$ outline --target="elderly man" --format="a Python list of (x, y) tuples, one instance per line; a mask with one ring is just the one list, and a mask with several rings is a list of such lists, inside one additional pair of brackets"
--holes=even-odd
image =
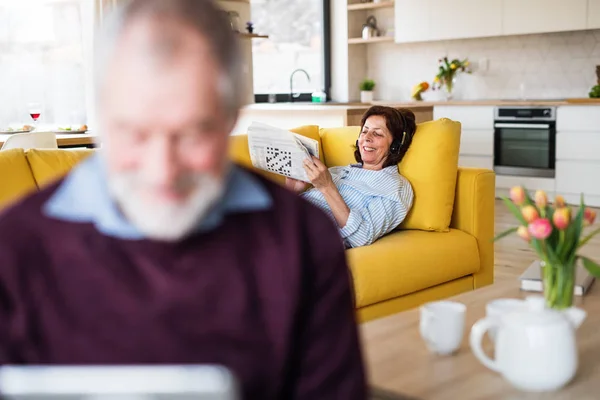
[(366, 389), (348, 274), (342, 242), (333, 223), (319, 210), (286, 190), (227, 162), (228, 135), (237, 118), (242, 88), (236, 40), (222, 12), (209, 0), (131, 0), (110, 25), (99, 46), (97, 73), (98, 113), (104, 148), (55, 185), (20, 202), (0, 217), (0, 363), (37, 364), (105, 364), (216, 363), (229, 367), (240, 381), (245, 399), (363, 399)]

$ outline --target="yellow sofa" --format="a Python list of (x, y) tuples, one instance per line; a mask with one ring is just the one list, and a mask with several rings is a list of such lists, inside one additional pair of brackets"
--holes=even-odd
[[(412, 171), (415, 191), (415, 204), (402, 228), (368, 246), (347, 250), (347, 256), (353, 277), (359, 320), (366, 321), (418, 306), (424, 302), (441, 299), (493, 283), (493, 252), (495, 175), (491, 170), (443, 167), (450, 170), (451, 186), (435, 180), (437, 175), (428, 170), (445, 166), (440, 157), (448, 158), (446, 165), (456, 164), (461, 125), (447, 120), (420, 124), (415, 138), (422, 138), (420, 143), (414, 143), (400, 169), (405, 175)], [(63, 175), (94, 150), (69, 151), (65, 150), (9, 150), (0, 153), (0, 210), (24, 195), (40, 188)], [(352, 144), (358, 128), (341, 128), (336, 131), (307, 126), (295, 131), (319, 139), (321, 156), (328, 166), (348, 164), (353, 154)], [(239, 164), (251, 167), (246, 134), (231, 137), (231, 158)], [(442, 207), (434, 206), (441, 194), (435, 192), (431, 196), (424, 195), (431, 185), (443, 191), (451, 190), (450, 197)], [(448, 207), (447, 228), (428, 218), (432, 218)], [(281, 177), (263, 171), (258, 172), (282, 183)], [(436, 160), (426, 160), (430, 152), (440, 152)], [(448, 137), (453, 137), (450, 143), (443, 142)], [(439, 140), (439, 146), (430, 147)], [(419, 226), (420, 222), (426, 223), (424, 227)], [(438, 176), (445, 171), (437, 171)]]

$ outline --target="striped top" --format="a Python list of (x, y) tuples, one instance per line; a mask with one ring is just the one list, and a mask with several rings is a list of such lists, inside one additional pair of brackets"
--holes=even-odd
[[(368, 245), (399, 226), (406, 216), (412, 205), (414, 196), (413, 190), (408, 180), (399, 174), (397, 166), (391, 166), (378, 171), (363, 169), (360, 163), (344, 167), (334, 167), (329, 169), (332, 179), (344, 201), (351, 211), (345, 226), (339, 229), (344, 240), (346, 247), (356, 247)], [(302, 194), (304, 198), (324, 210), (331, 218), (335, 220), (330, 207), (321, 192), (313, 188)]]

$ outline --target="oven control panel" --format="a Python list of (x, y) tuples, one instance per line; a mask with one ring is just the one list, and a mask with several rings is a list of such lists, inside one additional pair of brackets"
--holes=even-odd
[(497, 107), (495, 110), (495, 121), (527, 120), (534, 121), (556, 121), (556, 107), (512, 107), (508, 106), (506, 107)]

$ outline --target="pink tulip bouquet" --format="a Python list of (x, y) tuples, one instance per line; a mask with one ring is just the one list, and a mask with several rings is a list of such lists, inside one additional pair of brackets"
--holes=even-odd
[(547, 196), (544, 191), (536, 191), (533, 201), (524, 187), (513, 187), (510, 192), (510, 199), (503, 198), (504, 203), (521, 224), (498, 235), (494, 241), (516, 232), (519, 236), (530, 244), (542, 261), (543, 272), (544, 292), (547, 306), (556, 309), (568, 308), (572, 306), (577, 261), (581, 260), (584, 267), (594, 276), (600, 277), (600, 265), (588, 258), (578, 254), (578, 250), (597, 234), (600, 233), (600, 229), (593, 230), (584, 236), (584, 229), (594, 224), (597, 212), (585, 206), (582, 194), (580, 206), (575, 215), (561, 196), (557, 196), (553, 205), (549, 206)]

